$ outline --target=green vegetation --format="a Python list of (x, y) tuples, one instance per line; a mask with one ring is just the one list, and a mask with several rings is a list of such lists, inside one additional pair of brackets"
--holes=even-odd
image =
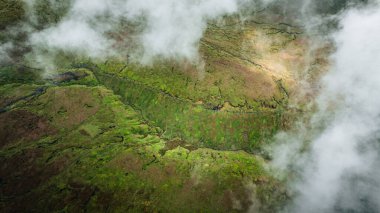
[[(280, 183), (271, 177), (263, 168), (264, 161), (259, 157), (240, 151), (222, 151), (200, 148), (179, 139), (168, 140), (162, 137), (162, 130), (156, 127), (147, 125), (132, 108), (126, 106), (110, 91), (101, 86), (86, 86), (82, 85), (58, 86), (46, 86), (43, 92), (26, 101), (21, 100), (12, 104), (12, 109), (0, 114), (0, 140), (7, 139), (0, 152), (0, 158), (3, 163), (0, 172), (2, 178), (0, 196), (0, 205), (4, 211), (62, 211), (159, 212), (192, 212), (196, 211), (209, 212), (239, 212), (254, 208), (263, 212), (269, 212), (278, 207), (286, 200), (286, 194)], [(0, 87), (4, 97), (17, 97), (21, 94), (33, 94), (37, 86), (10, 84)], [(4, 128), (3, 124), (12, 120), (12, 128)], [(10, 119), (16, 114), (24, 119), (14, 120)]]
[(8, 66), (4, 66), (0, 67), (0, 85), (3, 85), (9, 83), (42, 83), (42, 77), (41, 79), (42, 70), (33, 69), (22, 65), (19, 66), (15, 65), (12, 65)]
[(23, 6), (23, 2), (20, 0), (0, 0), (0, 30), (2, 30), (8, 26), (9, 26), (16, 23), (22, 19), (25, 13)]
[[(0, 212), (233, 212), (272, 212), (278, 210), (288, 198), (284, 186), (265, 169), (266, 165), (262, 148), (278, 130), (287, 128), (294, 115), (288, 106), (294, 92), (295, 73), (305, 68), (301, 59), (305, 51), (305, 43), (298, 28), (285, 24), (260, 23), (250, 19), (241, 24), (231, 17), (226, 19), (223, 26), (211, 22), (200, 45), (202, 63), (196, 64), (186, 61), (157, 60), (147, 67), (129, 60), (111, 59), (105, 62), (93, 62), (78, 63), (81, 59), (69, 53), (57, 53), (54, 64), (59, 68), (49, 75), (41, 70), (26, 66), (24, 53), (31, 51), (26, 44), (11, 54), (16, 60), (0, 66), (0, 177)], [(36, 0), (34, 4), (35, 19), (30, 20), (36, 29), (48, 27), (58, 22), (67, 11), (69, 1)], [(21, 1), (1, 1), (7, 13), (0, 13), (0, 30), (23, 19), (25, 14)], [(24, 32), (20, 31), (14, 38), (6, 31), (0, 33), (0, 41), (26, 42)]]
[[(164, 136), (168, 138), (179, 137), (197, 146), (225, 150), (237, 150), (242, 149), (252, 153), (260, 152), (262, 145), (267, 143), (278, 130), (286, 128), (293, 115), (287, 108), (289, 97), (292, 93), (290, 73), (302, 68), (300, 57), (305, 51), (300, 42), (298, 29), (282, 25), (274, 25), (252, 22), (241, 24), (228, 19), (223, 28), (217, 25), (211, 24), (202, 41), (201, 49), (205, 63), (204, 70), (191, 63), (181, 63), (170, 61), (156, 61), (152, 66), (143, 66), (136, 63), (111, 60), (95, 65), (83, 63), (75, 66), (91, 69), (101, 83), (121, 96), (123, 102), (131, 106), (140, 113), (142, 117), (152, 125), (160, 127), (164, 132)], [(243, 43), (245, 37), (254, 37), (255, 44)], [(276, 67), (269, 62), (276, 59)], [(255, 48), (259, 45), (261, 49)]]
[(38, 28), (45, 28), (51, 25), (58, 23), (62, 18), (68, 12), (70, 4), (70, 1), (64, 0), (36, 0), (34, 4), (34, 8), (37, 21), (37, 24), (36, 22)]
[(270, 109), (264, 109), (260, 111), (232, 111), (214, 110), (205, 108), (200, 104), (195, 104), (187, 100), (179, 98), (128, 79), (123, 79), (113, 76), (99, 74), (98, 77), (100, 81), (122, 96), (122, 100), (126, 103), (133, 106), (148, 121), (153, 125), (161, 127), (165, 131), (164, 135), (169, 138), (178, 137), (188, 141), (197, 146), (201, 146), (220, 149), (244, 149), (248, 151), (257, 151), (260, 146), (270, 139), (270, 138), (282, 125), (285, 118), (282, 110)]

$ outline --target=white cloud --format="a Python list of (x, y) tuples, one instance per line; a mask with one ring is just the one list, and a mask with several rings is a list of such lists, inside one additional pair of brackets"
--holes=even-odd
[[(336, 44), (337, 50), (332, 56), (332, 67), (322, 80), (322, 89), (317, 100), (318, 111), (312, 117), (310, 126), (297, 132), (280, 135), (278, 140), (284, 140), (283, 146), (275, 151), (282, 154), (275, 154), (277, 165), (283, 168), (288, 168), (289, 164), (298, 169), (300, 173), (299, 179), (292, 182), (292, 187), (297, 194), (293, 204), (287, 207), (290, 212), (319, 212), (350, 211), (360, 212), (364, 211), (375, 212), (379, 209), (380, 192), (379, 159), (379, 150), (374, 149), (380, 141), (380, 84), (380, 40), (378, 36), (380, 32), (380, 8), (377, 6), (373, 8), (361, 9), (351, 9), (343, 15), (340, 23), (342, 28), (331, 36)], [(310, 141), (310, 149), (297, 155), (307, 142)], [(293, 155), (293, 159), (286, 157)]]
[(67, 15), (56, 25), (42, 31), (34, 33), (31, 37), (31, 46), (40, 47), (42, 43), (49, 50), (57, 48), (66, 51), (78, 51), (92, 57), (115, 55), (116, 50), (112, 50), (112, 44), (116, 44), (114, 40), (107, 36), (107, 32), (113, 30), (116, 24), (119, 20), (124, 19), (136, 23), (142, 27), (142, 31), (137, 35), (137, 39), (133, 41), (138, 43), (142, 50), (139, 60), (142, 62), (148, 62), (157, 57), (169, 59), (184, 59), (192, 61), (198, 61), (198, 45), (209, 20), (216, 19), (224, 15), (232, 14), (238, 11), (238, 5), (244, 0), (164, 0), (160, 1), (150, 0), (128, 0), (124, 1), (120, 0), (78, 0), (73, 2), (70, 10)]

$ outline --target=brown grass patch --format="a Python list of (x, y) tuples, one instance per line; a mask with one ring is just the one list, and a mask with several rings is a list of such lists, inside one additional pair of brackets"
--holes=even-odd
[(79, 87), (67, 87), (69, 88), (64, 88), (49, 90), (48, 91), (43, 98), (47, 106), (47, 110), (54, 123), (55, 124), (60, 127), (68, 128), (81, 123), (91, 116), (95, 114), (100, 108), (99, 103), (99, 97), (94, 97), (93, 93), (94, 92), (90, 89)]
[(55, 134), (57, 132), (55, 128), (52, 127), (46, 119), (42, 117), (25, 110), (14, 110), (16, 111), (11, 111), (0, 114), (0, 147), (2, 147), (13, 142), (16, 142), (22, 139), (26, 141), (32, 141), (37, 140), (44, 136), (51, 135)]

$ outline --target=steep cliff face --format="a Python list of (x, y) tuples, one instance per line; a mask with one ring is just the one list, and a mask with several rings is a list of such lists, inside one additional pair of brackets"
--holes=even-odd
[[(224, 18), (221, 22), (210, 22), (199, 46), (200, 58), (197, 62), (158, 59), (149, 65), (143, 65), (127, 58), (112, 57), (105, 61), (84, 59), (78, 56), (64, 54), (56, 56), (57, 68), (47, 78), (43, 70), (30, 67), (30, 62), (18, 54), (17, 60), (1, 64), (0, 71), (0, 192), (0, 209), (5, 212), (32, 211), (44, 212), (51, 211), (76, 211), (187, 212), (272, 212), (278, 210), (289, 197), (282, 183), (265, 170), (267, 157), (262, 149), (276, 132), (287, 128), (302, 108), (302, 98), (308, 95), (298, 93), (299, 80), (312, 82), (318, 77), (302, 78), (309, 69), (323, 69), (327, 64), (323, 53), (328, 50), (320, 48), (319, 53), (310, 57), (308, 39), (302, 28), (277, 21), (264, 21), (256, 18), (241, 20), (233, 16)], [(50, 12), (37, 18), (38, 27), (54, 24), (66, 10), (55, 10), (42, 2), (37, 8)], [(15, 19), (0, 19), (0, 25), (12, 26)], [(31, 51), (26, 46), (14, 54)], [(1, 31), (6, 41), (9, 32)]]

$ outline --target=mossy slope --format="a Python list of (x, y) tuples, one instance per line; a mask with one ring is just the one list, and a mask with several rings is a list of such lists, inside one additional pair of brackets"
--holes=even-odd
[(201, 41), (200, 49), (204, 68), (188, 62), (177, 62), (164, 60), (153, 62), (153, 65), (147, 66), (127, 61), (111, 60), (95, 65), (79, 64), (75, 66), (88, 68), (92, 70), (100, 82), (122, 97), (123, 102), (134, 107), (147, 120), (153, 125), (158, 126), (165, 131), (165, 136), (170, 138), (179, 137), (198, 146), (220, 149), (243, 149), (250, 152), (259, 152), (262, 146), (270, 140), (272, 135), (280, 129), (284, 129), (292, 119), (293, 114), (288, 108), (288, 102), (292, 97), (297, 72), (301, 72), (305, 65), (302, 57), (306, 50), (304, 38), (299, 28), (284, 24), (277, 24), (259, 23), (251, 20), (241, 23), (235, 18), (226, 18), (223, 25), (210, 23), (204, 37)]
[[(286, 198), (286, 194), (280, 183), (270, 176), (264, 169), (265, 162), (261, 158), (242, 151), (219, 151), (197, 147), (179, 139), (165, 139), (160, 128), (147, 124), (131, 107), (127, 107), (109, 90), (101, 86), (75, 85), (72, 81), (69, 86), (64, 84), (58, 86), (51, 83), (42, 85), (10, 84), (1, 87), (2, 98), (15, 99), (0, 115), (2, 122), (13, 113), (25, 112), (24, 119), (14, 119), (8, 128), (2, 129), (0, 137), (22, 130), (21, 134), (4, 144), (0, 151), (0, 157), (2, 164), (0, 168), (1, 185), (0, 196), (0, 207), (3, 212), (32, 211), (45, 212), (63, 211), (76, 212), (198, 212), (237, 212), (246, 211), (251, 208), (261, 212), (269, 212), (279, 207)], [(28, 129), (18, 124), (32, 125), (37, 118), (39, 124)], [(16, 98), (21, 94), (29, 94), (27, 99)], [(38, 87), (45, 87), (40, 93), (33, 93)]]

